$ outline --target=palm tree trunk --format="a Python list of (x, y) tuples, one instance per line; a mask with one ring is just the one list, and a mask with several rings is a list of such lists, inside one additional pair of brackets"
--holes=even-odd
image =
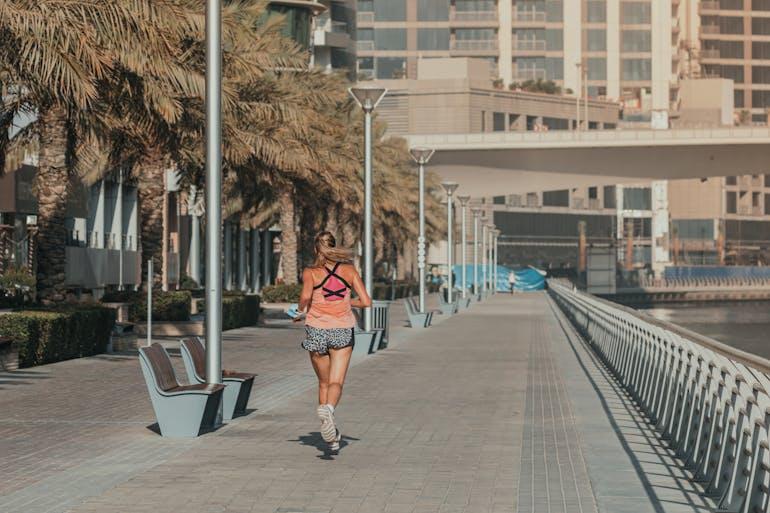
[(142, 257), (142, 282), (146, 288), (147, 263), (151, 258), (153, 262), (153, 285), (160, 284), (162, 275), (163, 255), (163, 211), (165, 203), (163, 199), (165, 192), (164, 175), (166, 167), (164, 158), (158, 154), (149, 156), (137, 166), (139, 211), (140, 215), (140, 234)]
[(39, 163), (35, 183), (38, 205), (38, 239), (36, 263), (37, 272), (37, 297), (43, 303), (64, 301), (65, 297), (65, 244), (67, 236), (65, 222), (67, 202), (70, 186), (70, 179), (67, 163), (68, 141), (68, 115), (66, 109), (56, 106), (40, 113), (40, 139)]
[(295, 207), (293, 191), (291, 187), (286, 187), (281, 191), (280, 196), (281, 211), (280, 215), (281, 237), (281, 259), (284, 283), (289, 284), (298, 284), (298, 268), (297, 261), (298, 239), (296, 231)]

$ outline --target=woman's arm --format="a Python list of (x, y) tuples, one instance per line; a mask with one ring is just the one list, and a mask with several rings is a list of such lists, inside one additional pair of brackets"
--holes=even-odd
[(309, 308), (312, 302), (313, 286), (314, 286), (312, 272), (310, 269), (304, 269), (302, 277), (303, 285), (300, 297), (300, 301), (298, 307), (298, 312), (306, 312)]
[(350, 269), (353, 276), (352, 283), (353, 289), (358, 297), (354, 299), (351, 299), (351, 306), (358, 308), (366, 308), (370, 307), (372, 302), (370, 297), (358, 272), (353, 268)]

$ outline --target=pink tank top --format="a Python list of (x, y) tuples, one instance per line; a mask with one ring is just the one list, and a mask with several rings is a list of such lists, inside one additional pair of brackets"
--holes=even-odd
[(311, 305), (306, 318), (306, 326), (323, 329), (349, 329), (355, 327), (356, 321), (350, 304), (351, 294), (351, 285), (337, 273), (341, 263), (336, 263), (332, 269), (324, 267), (326, 274), (322, 282), (314, 287)]

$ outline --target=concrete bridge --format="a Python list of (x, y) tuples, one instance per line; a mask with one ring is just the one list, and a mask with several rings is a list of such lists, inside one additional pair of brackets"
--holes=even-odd
[(268, 321), (264, 326), (226, 332), (224, 344), (224, 365), (258, 373), (248, 415), (196, 440), (167, 440), (147, 428), (155, 421), (136, 357), (130, 354), (100, 356), (0, 374), (0, 512), (147, 512), (166, 511), (255, 513), (324, 512), (457, 512), (480, 513), (537, 512), (660, 512), (767, 511), (768, 481), (768, 362), (554, 283), (551, 293), (496, 295), (423, 331), (406, 328), (404, 310), (396, 304), (391, 347), (354, 363), (337, 416), (345, 434), (339, 455), (326, 454), (314, 414), (314, 377), (301, 348), (302, 329), (284, 321)]
[(726, 127), (722, 128), (658, 130), (593, 130), (585, 132), (563, 131), (539, 132), (493, 132), (469, 134), (429, 135), (413, 135), (408, 137), (410, 147), (426, 146), (437, 150), (428, 167), (446, 179), (462, 183), (464, 192), (475, 197), (522, 193), (591, 185), (618, 184), (644, 180), (697, 178), (732, 175), (761, 174), (768, 172), (767, 158), (770, 151), (770, 127)]

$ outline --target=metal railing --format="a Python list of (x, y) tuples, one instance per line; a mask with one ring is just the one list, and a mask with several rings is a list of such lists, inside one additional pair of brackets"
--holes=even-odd
[(364, 40), (360, 40), (356, 42), (358, 52), (359, 51), (374, 51), (375, 49), (375, 42), (373, 41)]
[(542, 11), (514, 11), (513, 16), (513, 22), (546, 22), (546, 13)]
[(546, 79), (547, 73), (545, 69), (517, 69), (515, 71), (514, 80), (519, 82), (529, 80)]
[(497, 21), (498, 16), (496, 11), (453, 11), (451, 18), (454, 21)]
[(479, 51), (496, 50), (498, 47), (498, 41), (494, 38), (489, 40), (453, 40), (451, 46), (451, 50), (468, 51)]
[(651, 278), (644, 275), (639, 275), (639, 286), (647, 288), (686, 289), (717, 289), (734, 288), (738, 289), (753, 288), (770, 288), (770, 279), (758, 277), (714, 277), (692, 278)]
[(546, 41), (542, 40), (513, 39), (512, 45), (512, 49), (516, 51), (546, 51)]
[(662, 440), (666, 441), (694, 480), (703, 483), (706, 494), (716, 499), (720, 511), (741, 512), (767, 511), (770, 487), (770, 437), (768, 431), (770, 424), (770, 361), (743, 352), (674, 325), (645, 316), (635, 311), (574, 290), (566, 283), (550, 281), (551, 296), (575, 328), (598, 355), (635, 402), (640, 412), (647, 417)]

